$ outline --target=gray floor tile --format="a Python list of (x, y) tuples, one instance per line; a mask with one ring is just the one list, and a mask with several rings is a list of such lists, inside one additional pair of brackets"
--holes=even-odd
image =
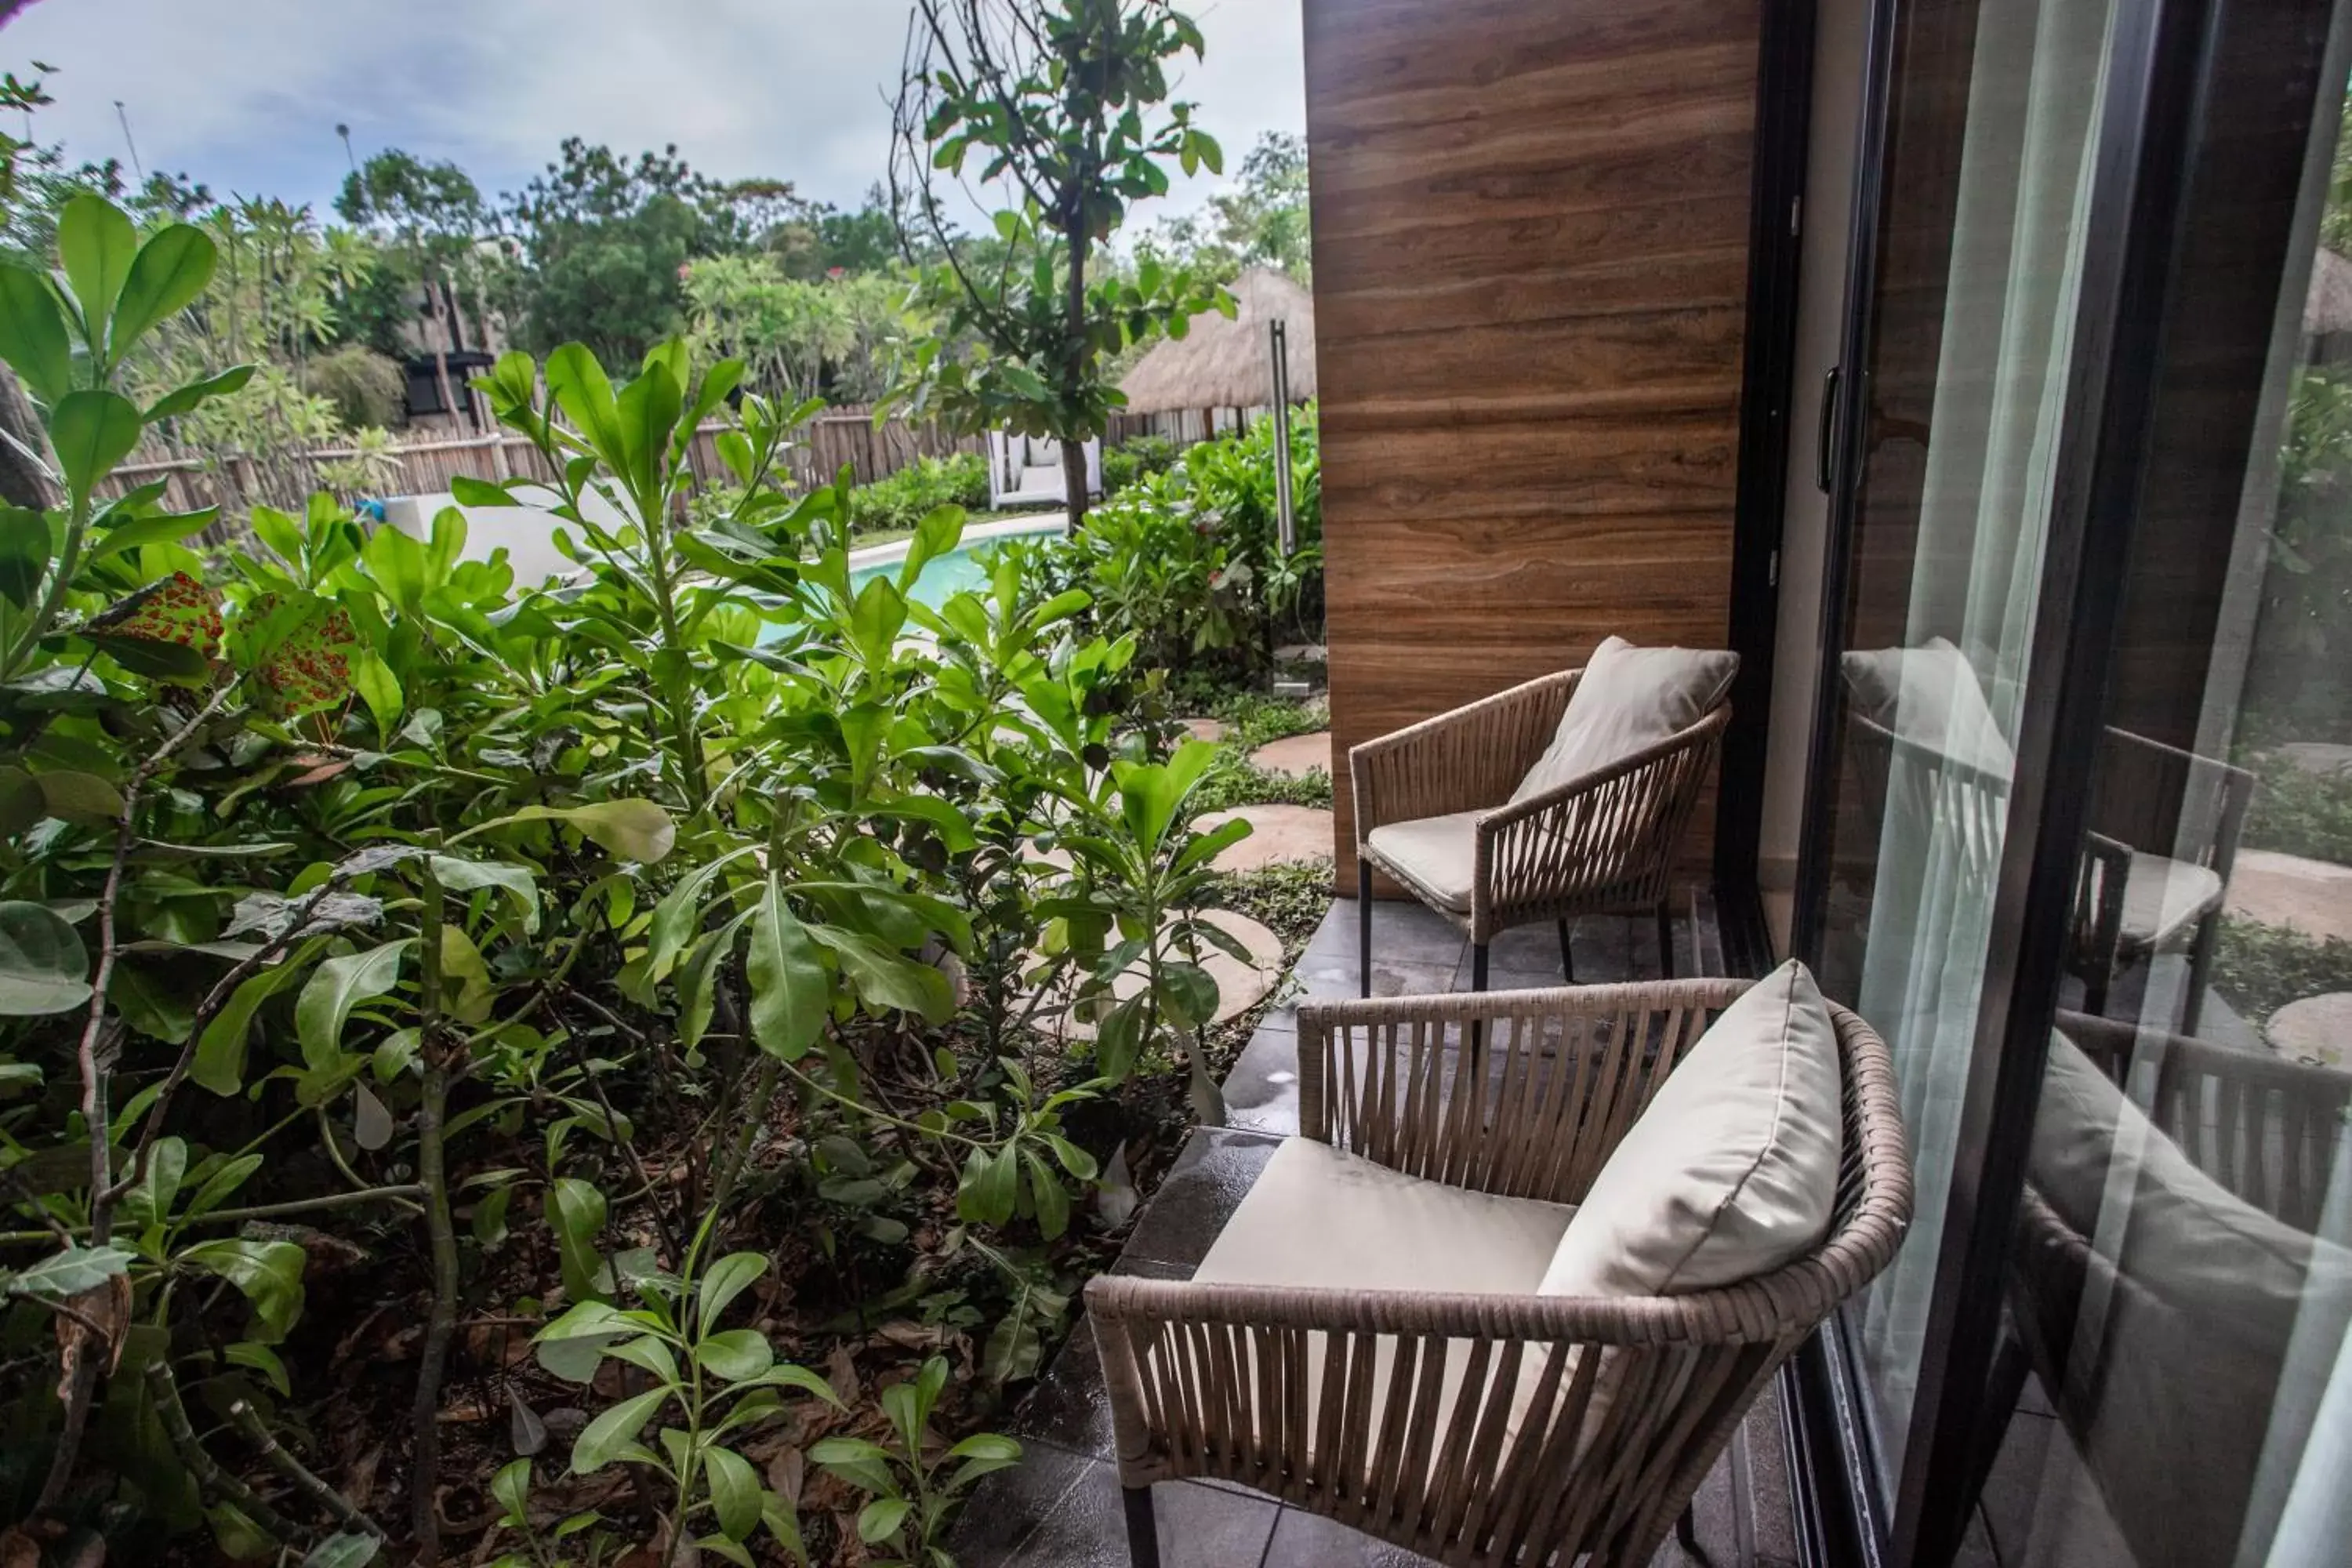
[(1122, 1257), (1189, 1268), (1199, 1262), (1277, 1147), (1277, 1140), (1249, 1131), (1229, 1129), (1196, 1129), (1136, 1224)]
[(1045, 1374), (1024, 1398), (1002, 1430), (1025, 1444), (1042, 1440), (1098, 1458), (1111, 1458), (1115, 1451), (1113, 1428), (1099, 1357), (1091, 1326), (1081, 1315), (1077, 1326), (1055, 1357)]
[[(1152, 1495), (1162, 1568), (1255, 1568), (1263, 1557), (1278, 1512), (1278, 1504), (1261, 1497), (1184, 1481), (1154, 1486)], [(1020, 1568), (1125, 1568), (1129, 1562), (1122, 1494), (1112, 1465), (1094, 1464), (1011, 1561)]]
[(1322, 1517), (1286, 1506), (1277, 1523), (1265, 1558), (1265, 1568), (1434, 1568), (1430, 1560), (1378, 1540)]
[(1043, 1442), (1027, 1441), (1019, 1465), (984, 1479), (971, 1495), (950, 1531), (950, 1546), (960, 1568), (1002, 1568), (1065, 1500), (1089, 1468), (1098, 1468), (1097, 1461)]

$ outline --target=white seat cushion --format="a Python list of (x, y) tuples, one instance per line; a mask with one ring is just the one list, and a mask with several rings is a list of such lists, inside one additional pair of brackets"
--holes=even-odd
[(1842, 1072), (1832, 1018), (1809, 971), (1793, 961), (1759, 981), (1723, 1013), (1666, 1079), (1603, 1166), (1567, 1228), (1541, 1285), (1543, 1294), (1612, 1297), (1685, 1293), (1734, 1283), (1790, 1263), (1822, 1243), (1834, 1213), (1843, 1141)]
[(1279, 1148), (1196, 1270), (1195, 1281), (1377, 1290), (1440, 1290), (1495, 1294), (1534, 1294), (1574, 1210), (1568, 1205), (1497, 1196), (1402, 1174), (1367, 1159), (1309, 1138), (1291, 1138)]
[(1586, 665), (1549, 747), (1521, 781), (1510, 798), (1515, 804), (1622, 761), (1701, 721), (1725, 700), (1739, 667), (1738, 656), (1731, 651), (1636, 647), (1612, 636), (1601, 644)]
[(2222, 903), (2225, 886), (2218, 874), (2204, 866), (2151, 854), (2134, 851), (2126, 882), (2120, 927), (2122, 942), (2129, 948), (2150, 949), (2167, 945)]
[[(1193, 1281), (1367, 1291), (1433, 1291), (1526, 1296), (1535, 1294), (1574, 1209), (1538, 1200), (1502, 1197), (1412, 1177), (1311, 1139), (1291, 1138), (1279, 1148), (1197, 1269)], [(1450, 1341), (1438, 1391), (1440, 1430), (1460, 1395), (1469, 1360), (1469, 1341)], [(1545, 1354), (1536, 1349), (1517, 1384), (1507, 1433), (1514, 1435), (1538, 1389)], [(1382, 1335), (1375, 1351), (1370, 1407), (1378, 1410), (1387, 1394), (1397, 1339)], [(1307, 1335), (1307, 1386), (1318, 1388), (1329, 1335)], [(1307, 1411), (1309, 1449), (1320, 1426), (1319, 1400)]]
[(1443, 909), (1466, 914), (1471, 910), (1475, 853), (1475, 825), (1481, 814), (1474, 811), (1376, 826), (1365, 842), (1378, 862), (1423, 898)]

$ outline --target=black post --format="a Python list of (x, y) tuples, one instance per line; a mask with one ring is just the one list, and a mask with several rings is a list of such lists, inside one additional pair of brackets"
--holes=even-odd
[(1560, 952), (1562, 961), (1564, 983), (1570, 984), (1575, 983), (1571, 948), (1570, 922), (1564, 919), (1557, 921)]
[(1486, 943), (1475, 943), (1473, 949), (1472, 991), (1475, 993), (1484, 993), (1488, 985), (1489, 949)]
[(1655, 914), (1662, 977), (1671, 979), (1675, 974), (1673, 927), (1669, 899), (1661, 899), (1656, 907)]
[(1122, 1488), (1131, 1568), (1160, 1568), (1151, 1489), (1148, 1485)]
[(1372, 874), (1370, 863), (1360, 855), (1358, 864), (1358, 894), (1360, 933), (1360, 995), (1368, 998), (1371, 995), (1372, 891)]

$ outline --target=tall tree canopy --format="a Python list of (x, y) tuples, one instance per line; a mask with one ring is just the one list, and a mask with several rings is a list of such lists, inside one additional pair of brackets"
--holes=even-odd
[[(1066, 485), (1075, 523), (1087, 508), (1084, 442), (1102, 434), (1120, 398), (1104, 373), (1105, 357), (1159, 330), (1181, 333), (1192, 314), (1225, 297), (1183, 270), (1149, 260), (1126, 279), (1107, 273), (1108, 247), (1138, 203), (1167, 194), (1170, 164), (1222, 171), (1218, 144), (1192, 123), (1192, 104), (1170, 100), (1170, 66), (1204, 47), (1197, 24), (1165, 0), (916, 0), (894, 121), (892, 197), (909, 261), (933, 252), (942, 259), (926, 272), (925, 299), (945, 317), (946, 331), (919, 349), (900, 399), (910, 411), (972, 430), (1003, 427), (1063, 441)], [(974, 239), (951, 216), (986, 191), (1001, 198), (990, 235)]]

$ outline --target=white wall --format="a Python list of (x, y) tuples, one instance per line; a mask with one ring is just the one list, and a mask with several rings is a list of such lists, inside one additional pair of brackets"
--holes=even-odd
[[(487, 561), (496, 549), (505, 548), (519, 587), (537, 585), (551, 576), (562, 576), (580, 569), (554, 546), (553, 531), (567, 525), (576, 543), (581, 531), (548, 511), (530, 507), (458, 507), (447, 492), (389, 499), (384, 503), (386, 522), (415, 538), (429, 538), (433, 521), (444, 509), (454, 508), (465, 515), (468, 531), (462, 559)], [(619, 512), (591, 493), (584, 504), (587, 514), (606, 527), (617, 530), (624, 522)], [(556, 499), (552, 491), (530, 486), (518, 488), (517, 494), (541, 496), (551, 504)]]
[(1758, 871), (1776, 942), (1786, 952), (1815, 689), (1828, 500), (1816, 486), (1816, 441), (1825, 374), (1836, 362), (1843, 313), (1850, 202), (1861, 105), (1865, 0), (1819, 0), (1807, 183), (1801, 246), (1790, 457), (1784, 501), (1778, 624)]

